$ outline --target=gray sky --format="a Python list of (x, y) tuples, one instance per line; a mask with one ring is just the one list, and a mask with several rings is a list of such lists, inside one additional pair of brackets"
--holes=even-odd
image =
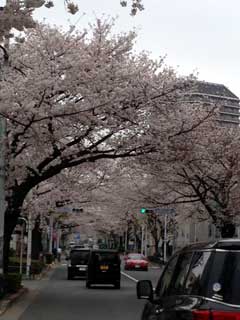
[(128, 10), (119, 5), (120, 0), (75, 0), (79, 4), (80, 12), (74, 16), (69, 15), (64, 8), (63, 0), (57, 0), (59, 3), (55, 10), (39, 9), (36, 15), (39, 20), (46, 18), (48, 22), (66, 27), (70, 24), (77, 24), (78, 28), (86, 27), (86, 25), (96, 17), (100, 17), (103, 13), (107, 16), (119, 17), (116, 23), (116, 31), (125, 31), (133, 28), (137, 29), (139, 34), (136, 45), (136, 50), (147, 50), (155, 57), (167, 55), (167, 64), (168, 64), (178, 69), (180, 74), (187, 74), (197, 71), (201, 80), (222, 83), (240, 97), (240, 64), (239, 60), (240, 54), (240, 45), (239, 41), (240, 25), (240, 0), (143, 0), (146, 9), (135, 17), (131, 17)]

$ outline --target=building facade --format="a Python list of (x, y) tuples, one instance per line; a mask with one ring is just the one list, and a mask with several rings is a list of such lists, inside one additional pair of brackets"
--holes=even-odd
[(225, 85), (221, 84), (207, 82), (201, 81), (196, 81), (193, 86), (191, 90), (187, 95), (194, 101), (202, 102), (203, 106), (214, 105), (219, 108), (219, 115), (217, 119), (221, 125), (226, 126), (235, 127), (240, 125), (239, 117), (240, 113), (239, 112), (239, 98), (226, 87)]

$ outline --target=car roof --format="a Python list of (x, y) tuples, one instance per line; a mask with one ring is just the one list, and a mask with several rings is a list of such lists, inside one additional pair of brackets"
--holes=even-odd
[(136, 255), (143, 256), (143, 254), (139, 253), (128, 253), (128, 256), (132, 255)]
[(236, 239), (230, 238), (232, 239), (221, 239), (214, 241), (208, 242), (204, 242), (194, 243), (186, 246), (179, 251), (187, 251), (206, 250), (214, 249), (231, 250), (240, 250), (240, 239)]
[(83, 248), (75, 247), (71, 249), (71, 253), (73, 251), (90, 251), (90, 249), (88, 248)]
[(118, 250), (110, 249), (94, 249), (92, 250), (91, 251), (91, 252), (96, 253), (111, 253), (118, 254), (119, 253)]

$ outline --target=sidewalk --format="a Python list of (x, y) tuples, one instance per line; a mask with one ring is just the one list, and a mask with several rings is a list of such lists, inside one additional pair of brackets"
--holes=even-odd
[(13, 304), (17, 303), (20, 298), (24, 298), (25, 296), (26, 295), (34, 293), (34, 295), (36, 294), (46, 285), (47, 281), (51, 276), (51, 275), (58, 264), (50, 265), (38, 276), (34, 279), (27, 280), (27, 279), (23, 280), (22, 283), (23, 287), (16, 293), (8, 295), (1, 300), (0, 301), (0, 318)]

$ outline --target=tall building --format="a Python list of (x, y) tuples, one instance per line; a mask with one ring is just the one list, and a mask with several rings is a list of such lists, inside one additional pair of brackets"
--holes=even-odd
[(228, 89), (225, 85), (221, 84), (207, 82), (201, 81), (195, 81), (193, 89), (190, 94), (191, 98), (194, 98), (194, 100), (201, 101), (205, 104), (213, 103), (219, 106), (219, 118), (217, 119), (222, 125), (227, 126), (239, 126), (240, 122), (239, 117), (240, 116), (239, 109), (240, 109), (239, 102), (240, 101), (238, 97)]

